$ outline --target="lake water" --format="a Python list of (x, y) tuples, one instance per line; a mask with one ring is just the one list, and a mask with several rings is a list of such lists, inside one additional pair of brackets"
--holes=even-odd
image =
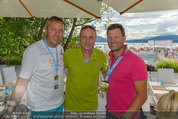
[(164, 59), (159, 58), (161, 57), (155, 56), (140, 56), (145, 62), (147, 64), (151, 65), (156, 66), (157, 63), (163, 60)]

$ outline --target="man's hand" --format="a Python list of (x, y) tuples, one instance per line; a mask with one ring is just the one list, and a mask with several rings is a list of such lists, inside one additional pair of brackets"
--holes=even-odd
[(12, 92), (10, 101), (6, 112), (7, 112), (7, 114), (11, 115), (13, 112), (16, 106), (17, 106), (21, 99), (26, 89), (28, 82), (28, 80), (23, 78), (19, 77), (15, 85), (15, 87), (14, 87)]

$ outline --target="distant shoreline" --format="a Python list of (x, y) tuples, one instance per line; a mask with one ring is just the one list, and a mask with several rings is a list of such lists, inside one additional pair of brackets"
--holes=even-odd
[(160, 54), (155, 53), (151, 54), (145, 54), (145, 52), (141, 52), (137, 53), (134, 54), (136, 54), (140, 57), (142, 58), (146, 58), (149, 57), (147, 58), (154, 57), (156, 58), (157, 56), (160, 60), (161, 59), (169, 61), (176, 61), (178, 64), (178, 58), (173, 58), (170, 56), (165, 57), (164, 55), (159, 53)]

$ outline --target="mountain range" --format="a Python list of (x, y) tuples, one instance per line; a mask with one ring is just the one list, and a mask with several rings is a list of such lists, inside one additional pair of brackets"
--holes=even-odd
[[(163, 36), (149, 37), (141, 38), (143, 39), (137, 39), (127, 40), (124, 42), (129, 43), (148, 43), (149, 40), (172, 40), (174, 44), (175, 43), (178, 43), (178, 35), (165, 35)], [(107, 42), (107, 39), (99, 36), (97, 36), (97, 38), (96, 42)]]

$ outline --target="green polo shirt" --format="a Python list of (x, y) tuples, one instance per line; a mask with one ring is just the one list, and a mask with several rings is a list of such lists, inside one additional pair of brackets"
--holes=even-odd
[(105, 72), (106, 72), (107, 68), (107, 58), (105, 54), (100, 50), (94, 48), (91, 56), (88, 62), (85, 62), (84, 59), (81, 49), (82, 48), (77, 48), (79, 49), (71, 49), (67, 50), (64, 54), (64, 62), (65, 68), (68, 68), (68, 72), (66, 84), (66, 88), (64, 104), (64, 108), (71, 111), (93, 111), (97, 109), (98, 105), (98, 93), (99, 73), (100, 71)]

